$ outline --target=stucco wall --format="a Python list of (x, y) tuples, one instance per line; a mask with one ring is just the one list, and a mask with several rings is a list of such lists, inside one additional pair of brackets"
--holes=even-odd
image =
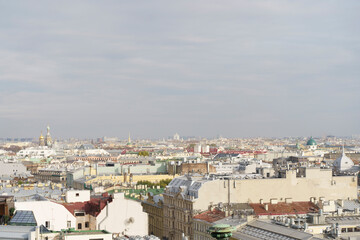
[[(148, 235), (148, 218), (147, 214), (143, 212), (142, 208), (141, 203), (133, 200), (125, 199), (123, 193), (116, 193), (112, 202), (107, 205), (96, 218), (97, 225), (97, 229), (101, 230), (105, 230), (114, 233), (118, 233), (130, 235)], [(132, 219), (133, 221), (129, 220)]]
[(43, 225), (45, 226), (45, 221), (50, 221), (50, 225), (49, 229), (52, 230), (59, 231), (62, 229), (67, 229), (67, 221), (71, 221), (71, 227), (75, 227), (76, 220), (74, 216), (63, 206), (59, 204), (49, 201), (36, 201), (32, 202), (15, 202), (15, 210), (26, 210), (33, 211), (38, 226)]
[(69, 203), (78, 202), (82, 202), (89, 201), (90, 199), (90, 191), (88, 190), (68, 190), (65, 195), (66, 197), (66, 202)]
[(199, 198), (195, 200), (194, 209), (204, 210), (207, 209), (210, 202), (217, 203), (222, 202), (227, 204), (230, 195), (230, 202), (247, 203), (245, 202), (258, 203), (262, 198), (264, 202), (270, 202), (270, 199), (275, 198), (279, 201), (285, 201), (285, 198), (292, 198), (293, 201), (310, 201), (310, 198), (314, 197), (316, 198), (323, 197), (327, 200), (345, 199), (349, 198), (353, 199), (357, 199), (357, 177), (351, 176), (332, 176), (331, 170), (315, 169), (306, 169), (306, 177), (302, 178), (296, 178), (296, 171), (288, 171), (286, 178), (253, 179), (231, 180), (217, 180), (207, 182), (199, 189)]

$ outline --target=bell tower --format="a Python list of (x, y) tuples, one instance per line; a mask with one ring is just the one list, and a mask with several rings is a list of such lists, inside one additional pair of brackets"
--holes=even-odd
[(50, 133), (50, 128), (48, 124), (47, 128), (47, 132), (45, 140), (45, 145), (49, 147), (53, 146), (52, 145), (52, 139)]

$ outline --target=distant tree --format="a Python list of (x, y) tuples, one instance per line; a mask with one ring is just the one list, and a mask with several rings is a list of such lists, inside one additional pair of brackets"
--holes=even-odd
[(140, 156), (149, 156), (149, 152), (147, 151), (141, 151), (137, 154)]
[(163, 179), (165, 180), (160, 180), (160, 184), (159, 182), (160, 188), (164, 188), (170, 183), (172, 179)]
[(4, 150), (9, 151), (16, 153), (20, 151), (22, 148), (18, 146), (14, 145), (9, 146), (11, 147), (5, 148), (4, 149)]

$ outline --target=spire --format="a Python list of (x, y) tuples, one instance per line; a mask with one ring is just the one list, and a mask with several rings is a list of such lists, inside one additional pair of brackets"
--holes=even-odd
[(344, 144), (343, 142), (342, 151), (342, 156), (345, 156)]
[(45, 140), (45, 145), (49, 147), (53, 146), (52, 145), (52, 139), (50, 133), (50, 127), (48, 123), (47, 128), (47, 132)]
[(129, 131), (128, 138), (128, 143), (131, 143), (130, 133)]

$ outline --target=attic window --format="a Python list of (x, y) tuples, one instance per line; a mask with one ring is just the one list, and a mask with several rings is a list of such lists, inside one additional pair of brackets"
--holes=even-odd
[(85, 216), (85, 213), (83, 212), (75, 212), (75, 216)]

